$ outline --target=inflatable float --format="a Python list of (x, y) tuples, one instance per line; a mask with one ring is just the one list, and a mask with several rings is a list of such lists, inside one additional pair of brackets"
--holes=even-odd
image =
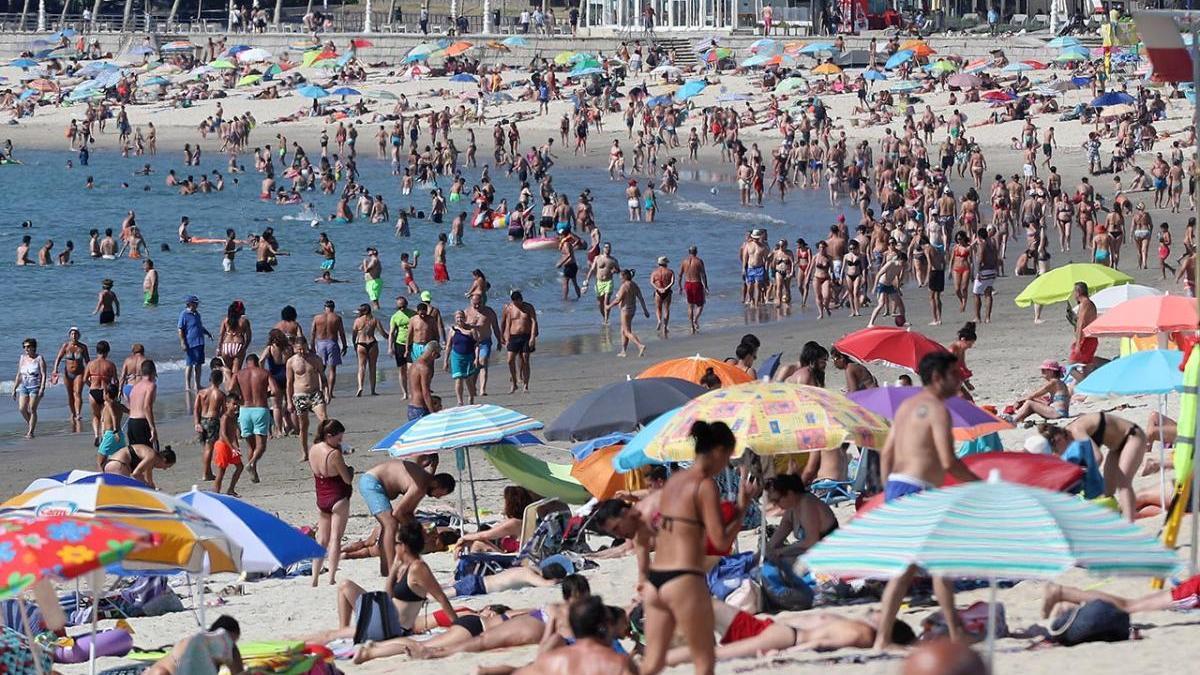
[(558, 248), (559, 240), (553, 237), (537, 237), (524, 240), (521, 247), (525, 250), (553, 250)]
[(75, 638), (72, 647), (56, 647), (54, 651), (54, 661), (58, 663), (73, 664), (88, 662), (90, 656), (91, 644), (95, 641), (95, 652), (97, 657), (106, 656), (122, 657), (130, 652), (133, 646), (133, 639), (131, 634), (117, 628)]

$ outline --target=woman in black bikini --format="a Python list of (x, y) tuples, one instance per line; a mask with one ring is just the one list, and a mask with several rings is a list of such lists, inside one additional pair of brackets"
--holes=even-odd
[[(831, 508), (809, 492), (799, 476), (792, 474), (781, 474), (767, 481), (765, 488), (768, 500), (784, 510), (780, 524), (767, 545), (765, 557), (772, 562), (789, 565), (822, 539), (838, 529), (838, 521)], [(793, 535), (795, 540), (791, 545), (785, 543), (789, 535)]]
[(445, 631), (429, 639), (420, 642), (404, 637), (397, 638), (377, 643), (366, 643), (355, 653), (354, 664), (361, 664), (374, 659), (398, 655), (406, 655), (416, 658), (423, 658), (427, 650), (449, 650), (464, 644), (481, 635), (492, 628), (510, 620), (510, 608), (504, 605), (487, 605), (477, 614), (463, 614), (454, 619)]
[[(1055, 454), (1060, 454), (1074, 441), (1088, 440), (1092, 442), (1104, 478), (1106, 495), (1115, 497), (1120, 507), (1122, 515), (1132, 522), (1137, 514), (1136, 495), (1132, 485), (1148, 448), (1147, 436), (1139, 425), (1123, 418), (1100, 412), (1080, 416), (1065, 428), (1046, 425), (1039, 426), (1039, 431)], [(1101, 461), (1101, 447), (1110, 448)]]
[(352, 329), (352, 339), (354, 343), (358, 361), (357, 380), (358, 385), (356, 397), (362, 396), (364, 388), (364, 379), (369, 386), (371, 396), (377, 395), (376, 388), (376, 373), (379, 350), (377, 333), (385, 335), (387, 331), (372, 313), (371, 306), (365, 303), (358, 307), (358, 316), (355, 320)]
[[(713, 478), (727, 467), (736, 445), (736, 438), (724, 422), (697, 422), (692, 425), (691, 434), (695, 442), (695, 462), (691, 468), (675, 472), (661, 491), (660, 509), (655, 519), (648, 524), (632, 515), (629, 508), (597, 510), (596, 522), (608, 532), (634, 540), (639, 568), (639, 588), (644, 599), (647, 643), (641, 673), (649, 675), (662, 671), (676, 627), (684, 635), (692, 652), (695, 673), (712, 673), (715, 664), (714, 623), (712, 606), (705, 576), (705, 537), (716, 550), (728, 550), (738, 533), (747, 506), (761, 491), (743, 466), (737, 505), (727, 522), (722, 519), (719, 491)], [(651, 536), (654, 540), (655, 558), (650, 562)]]
[(152, 489), (157, 489), (153, 479), (153, 470), (158, 469), (170, 469), (176, 462), (176, 456), (173, 450), (169, 447), (158, 453), (148, 445), (140, 445), (123, 447), (107, 457), (102, 468), (103, 473), (111, 474), (134, 478), (140, 480)]

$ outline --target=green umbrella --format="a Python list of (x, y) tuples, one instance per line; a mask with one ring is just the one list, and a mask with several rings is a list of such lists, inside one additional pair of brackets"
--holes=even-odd
[(953, 62), (945, 60), (940, 60), (930, 65), (929, 69), (930, 71), (937, 74), (954, 72), (958, 70), (958, 65)]
[(807, 84), (804, 79), (797, 77), (789, 77), (778, 83), (774, 89), (774, 94), (785, 94), (806, 88)]
[(1088, 285), (1089, 293), (1094, 293), (1105, 288), (1131, 282), (1132, 278), (1128, 275), (1105, 265), (1089, 263), (1075, 263), (1060, 267), (1038, 277), (1016, 296), (1015, 303), (1020, 307), (1027, 307), (1032, 304), (1047, 305), (1068, 300), (1072, 297), (1075, 283), (1083, 282)]
[(226, 59), (218, 59), (207, 64), (214, 69), (234, 69), (238, 66)]
[(258, 82), (262, 80), (262, 75), (258, 74), (251, 74), (240, 78), (236, 84), (236, 86), (243, 86), (253, 84)]

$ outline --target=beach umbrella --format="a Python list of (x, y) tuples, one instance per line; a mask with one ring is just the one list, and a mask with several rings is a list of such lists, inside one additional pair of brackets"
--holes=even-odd
[(619, 472), (626, 473), (651, 464), (661, 464), (666, 462), (647, 456), (645, 452), (647, 445), (655, 440), (672, 417), (679, 412), (681, 408), (676, 408), (664, 413), (647, 424), (624, 443), (621, 449), (613, 456), (611, 461), (614, 468)]
[(464, 40), (454, 43), (445, 49), (444, 55), (453, 57), (462, 54), (476, 46), (472, 42)]
[(55, 581), (70, 580), (119, 561), (138, 548), (154, 544), (154, 534), (118, 523), (58, 516), (33, 518), (0, 518), (0, 600), (15, 597), (43, 579)]
[(1182, 296), (1162, 295), (1149, 295), (1126, 301), (1112, 308), (1083, 329), (1086, 336), (1118, 336), (1153, 335), (1164, 333), (1195, 330), (1198, 322), (1196, 299)]
[(715, 63), (723, 59), (732, 57), (733, 52), (732, 49), (723, 47), (715, 47), (705, 52), (701, 55), (703, 60), (707, 63)]
[(626, 379), (600, 387), (586, 394), (567, 407), (545, 430), (545, 437), (550, 440), (585, 440), (613, 432), (631, 432), (669, 410), (682, 405), (707, 391), (704, 387), (689, 381), (672, 377), (653, 377), (641, 379)]
[(525, 38), (520, 36), (511, 36), (501, 41), (502, 44), (509, 47), (524, 47), (529, 45), (529, 41)]
[(574, 444), (570, 451), (576, 462), (582, 461), (598, 450), (606, 447), (618, 445), (623, 446), (634, 437), (634, 433), (614, 432)]
[(710, 368), (723, 386), (746, 383), (754, 380), (749, 374), (733, 365), (720, 360), (706, 357), (697, 354), (693, 356), (666, 360), (651, 366), (636, 376), (640, 379), (649, 378), (675, 378), (698, 384)]
[(191, 491), (178, 495), (179, 499), (190, 506), (213, 523), (241, 548), (240, 569), (245, 572), (270, 573), (300, 561), (323, 558), (326, 551), (309, 536), (273, 515), (230, 495), (200, 491), (194, 486)]
[(553, 60), (556, 65), (565, 65), (570, 63), (576, 52), (568, 51), (562, 51), (555, 55)]
[(26, 493), (80, 483), (93, 483), (102, 480), (107, 484), (140, 488), (146, 488), (145, 484), (134, 478), (121, 476), (117, 474), (106, 474), (99, 472), (80, 470), (72, 470), (41, 478), (35, 479), (22, 491)]
[(989, 102), (998, 103), (1005, 103), (1016, 100), (1016, 97), (1006, 91), (996, 90), (981, 93), (981, 99)]
[(887, 80), (886, 74), (880, 71), (873, 69), (869, 69), (863, 72), (864, 79), (868, 81), (882, 81)]
[(1116, 513), (1068, 494), (1002, 481), (994, 471), (988, 479), (911, 495), (886, 504), (852, 521), (818, 543), (801, 559), (812, 572), (880, 578), (899, 576), (914, 565), (935, 576), (990, 579), (991, 593), (988, 622), (989, 658), (994, 646), (996, 579), (1053, 579), (1077, 566), (1099, 576), (1169, 576), (1179, 565), (1174, 553), (1163, 548), (1148, 531), (1124, 520)]
[(939, 60), (929, 65), (928, 70), (933, 73), (938, 74), (952, 73), (958, 70), (958, 65), (952, 61), (944, 60)]
[(1127, 105), (1135, 103), (1136, 99), (1128, 94), (1116, 91), (1108, 91), (1098, 96), (1090, 102), (1090, 106), (1099, 108), (1108, 106), (1123, 105)]
[(142, 82), (143, 86), (154, 86), (169, 85), (171, 81), (166, 78), (161, 76), (153, 76)]
[(835, 51), (834, 43), (824, 42), (814, 42), (806, 45), (798, 50), (798, 53), (811, 55), (823, 52), (831, 52)]
[(1072, 36), (1059, 36), (1048, 41), (1046, 46), (1053, 49), (1062, 49), (1080, 46), (1081, 42), (1076, 38)]
[(947, 84), (957, 87), (964, 90), (976, 89), (982, 85), (982, 79), (975, 75), (967, 73), (957, 73), (947, 78)]
[(1045, 63), (1034, 60), (1023, 60), (1022, 63), (1031, 66), (1035, 70), (1046, 70), (1049, 66)]
[(409, 56), (416, 54), (429, 54), (439, 50), (441, 48), (435, 43), (427, 43), (429, 42), (419, 44), (413, 47), (408, 53)]
[(304, 97), (316, 99), (325, 97), (329, 95), (329, 92), (320, 86), (312, 85), (306, 85), (296, 89), (297, 93)]
[(450, 82), (469, 83), (475, 84), (479, 82), (475, 77), (467, 73), (459, 73), (450, 77)]
[(329, 94), (333, 96), (339, 96), (343, 97), (350, 96), (361, 96), (362, 94), (357, 90), (351, 87), (343, 87), (345, 86), (330, 90)]
[(1090, 292), (1096, 292), (1107, 287), (1128, 283), (1133, 279), (1127, 275), (1108, 266), (1089, 263), (1072, 263), (1052, 270), (1038, 277), (1016, 296), (1015, 303), (1020, 307), (1027, 307), (1033, 304), (1046, 305), (1066, 301), (1072, 297), (1075, 283), (1082, 282), (1087, 284)]
[(235, 86), (244, 86), (256, 83), (262, 80), (262, 74), (250, 74), (244, 76), (238, 80)]
[(497, 405), (481, 404), (451, 408), (422, 417), (406, 429), (387, 449), (391, 456), (401, 458), (447, 450), (496, 443), (510, 435), (542, 428), (542, 423), (521, 413)]
[(192, 572), (237, 572), (241, 549), (210, 521), (186, 504), (169, 495), (144, 488), (111, 485), (99, 479), (92, 483), (78, 483), (18, 495), (0, 504), (0, 518), (21, 517), (64, 516), (113, 522), (152, 533), (157, 536), (157, 546), (132, 552), (123, 563), (128, 569), (177, 569)]
[(580, 482), (594, 498), (602, 500), (614, 497), (616, 493), (625, 487), (624, 477), (613, 465), (613, 459), (621, 450), (624, 444), (615, 444), (598, 449), (587, 457), (577, 462), (572, 466), (570, 474)]
[(1078, 53), (1064, 53), (1056, 56), (1053, 60), (1055, 63), (1066, 64), (1088, 61), (1089, 60), (1086, 56), (1082, 56)]
[(357, 49), (369, 48), (375, 46), (371, 40), (363, 38), (356, 38), (351, 40), (352, 46)]
[(754, 54), (761, 54), (772, 55), (783, 51), (783, 46), (778, 40), (767, 38), (760, 38), (749, 44), (748, 51)]
[(235, 69), (236, 65), (232, 62), (226, 59), (218, 59), (209, 63), (208, 66), (214, 69), (222, 70), (225, 69)]
[(32, 59), (26, 58), (18, 58), (9, 62), (10, 66), (23, 69), (33, 68), (38, 66), (38, 62)]
[(796, 91), (807, 89), (808, 85), (804, 79), (797, 77), (789, 77), (779, 82), (774, 89), (774, 93), (779, 94), (789, 94)]
[(889, 58), (884, 65), (885, 69), (889, 70), (894, 69), (914, 58), (914, 52), (911, 50), (899, 50)]
[(819, 75), (832, 75), (841, 73), (842, 69), (837, 65), (830, 63), (823, 63), (818, 65), (811, 70), (812, 74)]
[(130, 48), (127, 53), (134, 56), (141, 56), (151, 54), (153, 54), (155, 50), (147, 46), (141, 45)]
[(741, 67), (756, 67), (764, 65), (770, 57), (772, 56), (764, 53), (762, 54), (753, 54), (749, 57), (741, 62)]
[(911, 80), (907, 80), (894, 83), (889, 87), (889, 91), (902, 93), (905, 92), (909, 92), (921, 89), (924, 85), (920, 82)]
[(252, 63), (272, 60), (273, 56), (270, 52), (265, 49), (259, 48), (253, 48), (238, 52), (235, 59), (240, 63)]
[(1184, 386), (1181, 368), (1183, 352), (1176, 350), (1146, 350), (1133, 353), (1111, 361), (1092, 372), (1082, 381), (1076, 385), (1076, 393), (1101, 396), (1162, 395), (1182, 391)]
[(1002, 67), (1001, 72), (1024, 72), (1034, 70), (1034, 66), (1023, 62), (1012, 62)]
[(1164, 291), (1153, 287), (1129, 283), (1106, 288), (1089, 296), (1099, 313), (1103, 313), (1129, 300), (1145, 297), (1164, 295)]
[(427, 60), (431, 55), (428, 53), (423, 53), (411, 54), (411, 53), (403, 59), (405, 63), (414, 63)]
[(301, 51), (319, 50), (321, 47), (321, 43), (314, 39), (301, 39), (290, 42), (288, 45), (289, 48)]
[(103, 98), (105, 95), (104, 89), (96, 86), (80, 86), (72, 90), (67, 96), (68, 101), (75, 102), (98, 97)]
[(968, 63), (967, 65), (963, 67), (962, 72), (971, 73), (979, 73), (991, 66), (992, 62), (990, 59), (978, 59)]
[(734, 456), (741, 456), (748, 448), (761, 455), (768, 455), (834, 449), (849, 441), (860, 447), (881, 448), (888, 432), (887, 420), (835, 392), (821, 388), (787, 383), (754, 382), (710, 391), (686, 404), (665, 423), (661, 431), (645, 448), (645, 456), (670, 461), (685, 461), (694, 458), (694, 443), (689, 431), (696, 421), (723, 421), (729, 425), (737, 440)]
[(343, 66), (345, 64), (335, 59), (322, 59), (324, 60), (319, 60), (313, 64), (313, 68), (328, 69), (337, 69)]
[[(969, 440), (992, 433), (1013, 428), (1012, 424), (979, 407), (967, 400), (957, 396), (945, 400), (945, 406), (950, 416), (954, 438), (959, 441)], [(850, 400), (892, 421), (901, 403), (922, 391), (922, 387), (879, 387), (862, 390), (849, 394)]]
[(673, 102), (671, 96), (667, 95), (661, 95), (647, 99), (646, 104), (648, 107), (653, 108), (660, 105), (669, 105)]
[(707, 86), (706, 80), (689, 80), (682, 85), (674, 94), (675, 101), (684, 101), (697, 95), (703, 91)]
[(604, 73), (603, 69), (597, 66), (588, 66), (584, 67), (577, 67), (573, 69), (568, 73), (568, 77), (573, 78), (577, 78)]
[(160, 52), (185, 52), (194, 50), (197, 46), (186, 40), (175, 40), (162, 45), (159, 49)]
[(883, 327), (869, 327), (848, 334), (835, 342), (832, 346), (842, 353), (865, 363), (874, 363), (915, 371), (922, 358), (930, 353), (948, 351), (944, 346), (923, 334), (905, 328)]
[(923, 40), (913, 39), (905, 42), (900, 45), (900, 50), (908, 50), (913, 51), (916, 56), (921, 57), (927, 56), (936, 52)]
[(1065, 48), (1058, 56), (1055, 60), (1063, 60), (1084, 61), (1089, 60), (1091, 55), (1087, 48), (1079, 46)]
[(58, 84), (50, 80), (42, 78), (38, 78), (28, 82), (26, 86), (32, 89), (43, 93), (56, 91), (60, 90)]

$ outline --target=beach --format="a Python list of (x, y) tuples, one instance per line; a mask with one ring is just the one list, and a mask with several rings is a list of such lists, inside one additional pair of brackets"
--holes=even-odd
[[(631, 377), (661, 360), (698, 354), (719, 359), (731, 357), (743, 334), (752, 333), (763, 343), (759, 359), (781, 351), (784, 362), (795, 361), (802, 345), (810, 340), (826, 346), (867, 322), (842, 310), (818, 321), (816, 309), (736, 308), (735, 290), (726, 290), (727, 312), (703, 323), (699, 335), (688, 335), (683, 297), (676, 298), (669, 340), (654, 335), (652, 321), (638, 317), (637, 329), (649, 345), (643, 358), (616, 358), (617, 326), (604, 329), (586, 292), (558, 331), (540, 336), (528, 392), (507, 393), (507, 373), (502, 360), (492, 360), (490, 393), (479, 401), (505, 406), (548, 423), (581, 395), (601, 385)], [(1032, 278), (1008, 276), (997, 280), (993, 322), (978, 325), (979, 339), (968, 357), (977, 401), (1003, 407), (1038, 385), (1038, 365), (1048, 357), (1066, 362), (1073, 335), (1062, 304), (1047, 306), (1041, 325), (1012, 300)], [(1200, 655), (1191, 613), (1154, 612), (1136, 616), (1141, 641), (1029, 650), (1028, 638), (999, 641), (996, 672), (1056, 673), (1079, 668), (1098, 675), (1137, 669), (1152, 673), (1176, 670)], [(242, 583), (230, 574), (208, 579), (209, 599), (220, 597), (220, 605), (207, 608), (209, 619), (226, 612), (241, 621), (244, 640), (299, 638), (336, 627), (335, 590), (324, 582), (314, 590), (307, 577)], [(255, 102), (236, 92), (229, 98), (199, 101), (184, 110), (151, 105), (130, 107), (130, 123), (136, 127), (152, 122), (157, 130), (159, 156), (123, 160), (132, 171), (148, 160), (160, 174), (178, 165), (182, 145), (199, 143), (210, 157), (221, 156), (216, 139), (199, 141), (197, 127), (221, 102), (227, 114), (251, 113), (258, 122), (250, 146), (272, 143), (277, 133), (311, 147), (326, 125), (322, 118), (272, 125), (271, 120), (307, 108), (310, 100), (295, 96)], [(329, 412), (346, 426), (347, 463), (361, 473), (384, 458), (369, 448), (404, 421), (405, 403), (399, 396), (390, 359), (381, 354), (379, 397), (353, 398), (354, 367), (349, 360), (340, 372), (338, 394)], [(48, 412), (35, 440), (4, 437), (0, 453), (6, 460), (0, 494), (14, 495), (33, 479), (70, 468), (91, 468), (96, 462), (86, 434), (65, 434), (66, 420)], [(240, 496), (298, 527), (315, 523), (311, 471), (299, 458), (296, 438), (271, 439), (258, 484), (239, 483)], [(787, 200), (813, 214), (811, 221), (795, 222), (770, 205), (780, 223), (728, 218), (727, 228), (700, 255), (733, 267), (745, 230), (764, 226), (772, 239), (805, 236), (815, 244), (840, 212), (856, 223), (858, 210), (846, 200), (829, 206), (825, 189), (792, 191)], [(895, 673), (903, 656), (855, 649), (822, 655), (791, 650), (781, 654), (719, 663), (718, 672)], [(155, 473), (161, 489), (177, 494), (202, 483), (199, 446), (178, 381), (161, 391), (160, 435), (180, 456), (175, 468)], [(1021, 174), (1022, 158), (1010, 141), (1021, 134), (1022, 121), (975, 126), (993, 111), (985, 102), (958, 105), (968, 120), (967, 135), (987, 153), (987, 176)], [(479, 665), (526, 663), (536, 655), (534, 646), (427, 662), (398, 657), (359, 666), (338, 663), (348, 672), (467, 672)], [(627, 139), (618, 116), (610, 114), (584, 157), (559, 147), (556, 168), (578, 173), (593, 192), (620, 197), (623, 181), (609, 181), (603, 167), (611, 138)], [(0, 130), (0, 139), (12, 139), (18, 159), (25, 150), (66, 151), (64, 130), (78, 109), (45, 109)], [(677, 262), (690, 242), (690, 199), (663, 200), (664, 250), (643, 250), (630, 262), (645, 278), (658, 254)], [(1082, 146), (1093, 127), (1038, 114), (1037, 125), (1054, 125), (1059, 146), (1055, 159), (1067, 191), (1088, 171)], [(946, 295), (943, 325), (931, 326), (927, 291), (910, 283), (903, 292), (911, 327), (946, 345), (971, 314), (960, 314), (951, 289)], [(366, 88), (407, 96), (416, 106), (458, 105), (452, 85), (442, 78), (404, 82), (373, 69)], [(634, 558), (625, 556), (586, 573), (593, 590), (611, 604), (624, 606), (632, 600), (637, 572)], [(1042, 584), (1026, 581), (1000, 592), (1010, 632), (1040, 623)], [(854, 94), (823, 96), (837, 134), (873, 145), (901, 124), (852, 125)], [(192, 614), (185, 612), (130, 621), (136, 645), (169, 644), (197, 628)], [(718, 149), (705, 146), (697, 163), (682, 163), (698, 185), (711, 186), (714, 202), (734, 194), (732, 165), (722, 162)], [(761, 112), (763, 97), (752, 76), (725, 74), (690, 102), (695, 109), (719, 104), (720, 97), (744, 92)], [(480, 453), (472, 454), (475, 489), (485, 516), (497, 514), (506, 481)], [(1074, 411), (1114, 410), (1143, 426), (1158, 400), (1151, 397), (1076, 400)], [(529, 609), (559, 600), (557, 588), (534, 588), (493, 594), (461, 603), (474, 607), (497, 603)], [(1149, 592), (1149, 579), (1092, 578), (1077, 569), (1060, 581), (1124, 596)], [(165, 294), (156, 322), (167, 326), (150, 358), (170, 362), (183, 357), (170, 343), (170, 328), (185, 289)], [(489, 106), (486, 125), (476, 126), (481, 164), (488, 160), (490, 123), (521, 113), (537, 113), (536, 100)], [(558, 121), (571, 103), (554, 100), (547, 115), (526, 117), (520, 124), (527, 143), (558, 134)], [(615, 248), (639, 238), (639, 225), (628, 224), (618, 204), (596, 215)], [(1185, 100), (1171, 100), (1166, 121), (1156, 124), (1162, 150), (1190, 124), (1190, 109)], [(1158, 269), (1133, 270), (1136, 253), (1127, 245), (1121, 267), (1137, 282), (1183, 294), (1183, 285), (1160, 281)], [(379, 586), (375, 560), (343, 561), (339, 577), (373, 589)], [(741, 130), (745, 143), (757, 142), (765, 153), (779, 142), (779, 133), (763, 119)], [(374, 524), (358, 494), (353, 495), (348, 539), (364, 537)], [(361, 123), (360, 162), (379, 172), (385, 161), (374, 159), (373, 123)], [(321, 289), (293, 290), (304, 326), (323, 298)], [(362, 298), (354, 251), (347, 251), (340, 273), (354, 282), (344, 288), (347, 297)], [(455, 565), (449, 552), (425, 556), (438, 578), (450, 579)], [(1090, 260), (1076, 240), (1073, 253), (1059, 254), (1055, 240), (1051, 266)], [(1180, 238), (1187, 215), (1151, 209), (1155, 223), (1165, 219)], [(536, 447), (525, 450), (548, 461), (569, 462), (567, 448)], [(464, 252), (450, 252), (459, 279), (473, 266), (470, 242)], [(254, 304), (256, 278), (242, 272), (235, 294)], [(97, 138), (96, 156), (117, 153), (112, 126)], [(1002, 431), (1005, 449), (1020, 449), (1029, 429)], [(951, 113), (947, 92), (922, 97), (940, 115)], [(448, 374), (436, 373), (433, 389), (452, 403), (453, 391)], [(905, 608), (899, 616), (914, 626), (934, 607)], [(444, 315), (465, 303), (434, 287)], [(176, 223), (165, 218), (146, 227), (167, 241)], [(393, 255), (413, 245), (393, 241), (385, 224), (378, 235)], [(878, 381), (892, 383), (904, 371), (870, 365)], [(986, 589), (957, 594), (960, 609), (987, 597)], [(1091, 178), (1098, 192), (1110, 201), (1114, 191), (1107, 175)], [(1091, 99), (1088, 89), (1064, 94), (1062, 108)], [(206, 321), (220, 321), (223, 305), (204, 303)], [(845, 387), (841, 372), (830, 368), (828, 387), (839, 392)], [(280, 263), (316, 269), (306, 252)], [(854, 507), (846, 503), (835, 508), (840, 523), (850, 522)], [(117, 227), (121, 213), (111, 213), (91, 227)], [(1115, 356), (1117, 339), (1101, 340), (1100, 355)], [(756, 533), (742, 532), (740, 549), (753, 550)], [(1139, 477), (1136, 488), (1157, 486), (1158, 474)], [(387, 270), (389, 290), (399, 288), (398, 268)], [(1138, 522), (1146, 531), (1157, 532), (1161, 517)], [(44, 327), (48, 335), (64, 334), (67, 324)], [(25, 216), (15, 213), (4, 218), (10, 230)], [(1185, 516), (1180, 542), (1185, 544), (1192, 522)], [(465, 146), (465, 132), (455, 127), (450, 137)], [(1166, 411), (1176, 416), (1179, 397), (1171, 396)], [(956, 177), (951, 184), (961, 194), (969, 183)], [(832, 610), (852, 615), (866, 608), (853, 606)], [(543, 283), (557, 283), (537, 262)], [(261, 178), (248, 166), (248, 188)], [(126, 269), (124, 281), (134, 284), (139, 274)], [(114, 354), (123, 357), (128, 344), (114, 344)], [(425, 501), (453, 509), (455, 500)], [(531, 259), (527, 254), (508, 263), (519, 267)], [(516, 269), (510, 287), (525, 274), (533, 271)], [(84, 666), (64, 666), (62, 672), (85, 672)], [(339, 303), (349, 321), (353, 304)], [(1177, 553), (1185, 561), (1191, 550), (1184, 544)], [(539, 312), (565, 311), (551, 303)], [(0, 74), (19, 77), (14, 69), (0, 68)], [(48, 205), (45, 221), (56, 218), (55, 210)], [(70, 291), (94, 294), (92, 285)], [(394, 183), (381, 191), (392, 199)], [(4, 336), (14, 346), (21, 334)], [(274, 316), (277, 305), (259, 310)], [(101, 659), (101, 668), (121, 662)], [(52, 356), (56, 343), (41, 348)], [(720, 282), (736, 289), (736, 279)], [(297, 240), (310, 234), (288, 233)]]

